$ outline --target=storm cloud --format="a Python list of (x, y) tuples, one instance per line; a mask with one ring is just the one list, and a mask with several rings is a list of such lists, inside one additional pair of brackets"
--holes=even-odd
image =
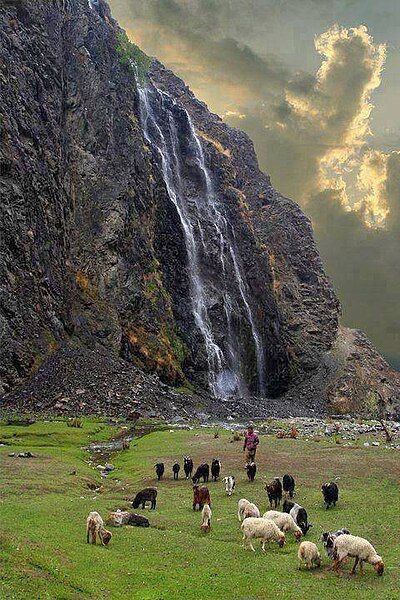
[[(400, 365), (400, 325), (397, 315), (400, 298), (400, 273), (397, 259), (400, 249), (400, 155), (392, 141), (386, 145), (384, 130), (374, 139), (371, 134), (375, 99), (380, 88), (391, 44), (376, 43), (366, 25), (342, 26), (333, 23), (321, 30), (323, 23), (335, 13), (342, 15), (362, 5), (357, 1), (334, 0), (330, 2), (259, 0), (220, 2), (216, 0), (111, 0), (114, 12), (135, 42), (149, 53), (156, 56), (186, 80), (198, 96), (230, 123), (246, 131), (254, 140), (261, 167), (270, 174), (274, 185), (283, 193), (297, 200), (312, 218), (320, 249), (343, 306), (343, 319), (346, 324), (364, 329), (379, 348), (395, 364)], [(391, 0), (386, 1), (389, 20)], [(311, 52), (304, 52), (307, 43)]]

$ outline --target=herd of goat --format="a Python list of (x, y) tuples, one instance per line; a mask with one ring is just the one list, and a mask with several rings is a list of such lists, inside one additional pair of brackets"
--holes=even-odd
[[(264, 486), (269, 500), (270, 509), (261, 516), (259, 508), (253, 503), (244, 498), (238, 501), (238, 515), (243, 535), (243, 544), (255, 551), (252, 540), (260, 538), (262, 551), (265, 551), (265, 543), (275, 540), (281, 548), (285, 544), (286, 534), (292, 533), (296, 541), (300, 543), (298, 551), (299, 564), (309, 569), (321, 566), (321, 558), (317, 545), (309, 541), (301, 541), (312, 526), (308, 521), (308, 516), (305, 508), (293, 501), (295, 494), (295, 481), (292, 475), (285, 474), (282, 479), (276, 477)], [(327, 555), (333, 563), (333, 569), (339, 574), (342, 563), (349, 557), (356, 559), (350, 574), (354, 574), (358, 565), (362, 574), (364, 561), (373, 565), (377, 574), (382, 575), (384, 570), (384, 562), (367, 539), (350, 534), (348, 529), (342, 528), (332, 532), (325, 532), (320, 536)], [(210, 477), (215, 482), (220, 478), (221, 462), (218, 458), (212, 460), (211, 466), (207, 463), (200, 464), (193, 474), (194, 466), (191, 456), (183, 456), (183, 468), (186, 479), (193, 479), (193, 510), (201, 510), (201, 529), (205, 532), (210, 532), (212, 515), (210, 491), (206, 485)], [(103, 545), (107, 545), (113, 536), (104, 526), (103, 518), (96, 512), (91, 512), (87, 519), (87, 540), (95, 544), (97, 535)], [(107, 523), (116, 526), (127, 524), (148, 527), (149, 523), (147, 517), (126, 511), (117, 510), (109, 516)], [(148, 501), (151, 509), (156, 510), (158, 489), (154, 487), (147, 487), (138, 492), (132, 502), (132, 508), (145, 508)], [(321, 489), (326, 509), (336, 505), (339, 495), (339, 489), (334, 481), (322, 485)], [(227, 475), (223, 479), (227, 495), (231, 496), (235, 489), (236, 483), (234, 475)], [(245, 465), (249, 481), (254, 481), (257, 469), (256, 464), (252, 462)], [(156, 463), (155, 468), (158, 481), (162, 479), (165, 473), (165, 463)], [(176, 462), (172, 467), (174, 481), (179, 479), (180, 465)], [(282, 503), (282, 511), (276, 510)]]

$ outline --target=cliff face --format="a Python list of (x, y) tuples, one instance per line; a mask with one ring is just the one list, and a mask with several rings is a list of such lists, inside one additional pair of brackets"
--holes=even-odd
[[(294, 399), (299, 388), (308, 402), (317, 393), (325, 400), (336, 398), (348, 376), (348, 354), (337, 356), (339, 306), (333, 290), (324, 273), (313, 239), (310, 222), (295, 203), (280, 196), (272, 187), (268, 177), (259, 171), (252, 143), (244, 133), (229, 128), (196, 99), (184, 83), (156, 61), (151, 61), (126, 39), (103, 0), (7, 0), (0, 5), (0, 188), (1, 192), (0, 381), (9, 404), (29, 380), (29, 398), (34, 401), (34, 381), (45, 387), (45, 372), (53, 373), (50, 395), (56, 396), (75, 363), (84, 385), (97, 386), (83, 365), (98, 361), (107, 377), (107, 389), (98, 390), (101, 397), (129, 397), (129, 389), (146, 388), (146, 373), (154, 373), (168, 385), (210, 390), (217, 396), (280, 396), (287, 391)], [(342, 382), (327, 388), (320, 373), (322, 365)], [(377, 370), (387, 378), (395, 377), (387, 365)], [(119, 392), (121, 368), (127, 383)], [(150, 378), (155, 393), (159, 384)], [(318, 382), (307, 388), (309, 379)]]

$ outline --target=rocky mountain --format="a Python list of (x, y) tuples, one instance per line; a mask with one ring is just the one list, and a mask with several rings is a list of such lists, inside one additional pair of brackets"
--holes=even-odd
[(258, 167), (253, 145), (245, 133), (230, 128), (198, 100), (178, 77), (130, 43), (103, 0), (0, 0), (0, 188), (1, 192), (0, 371), (3, 406), (62, 410), (66, 406), (124, 414), (139, 405), (157, 412), (169, 409), (217, 411), (221, 400), (234, 403), (239, 413), (285, 412), (375, 410), (379, 394), (390, 414), (398, 412), (400, 378), (361, 334), (339, 328), (340, 307), (315, 245), (310, 222), (294, 202), (282, 197)]

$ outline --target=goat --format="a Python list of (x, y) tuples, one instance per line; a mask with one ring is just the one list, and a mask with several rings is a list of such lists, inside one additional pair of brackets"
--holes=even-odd
[(267, 493), (271, 509), (274, 503), (275, 510), (280, 503), (282, 499), (282, 485), (278, 477), (275, 477), (271, 482), (266, 484), (265, 489)]
[(339, 490), (337, 484), (333, 482), (323, 484), (321, 488), (324, 499), (325, 504), (327, 510), (332, 506), (336, 506), (336, 502), (338, 501)]
[(221, 463), (219, 459), (215, 459), (215, 457), (212, 461), (211, 466), (211, 471), (212, 479), (215, 483), (216, 482), (220, 474), (221, 467)]
[(174, 480), (178, 480), (179, 476), (180, 467), (179, 463), (175, 463), (172, 468), (173, 472), (173, 474)]
[(203, 486), (199, 487), (196, 483), (193, 487), (193, 510), (196, 510), (197, 506), (199, 507), (199, 510), (202, 510), (205, 504), (208, 504), (211, 508), (211, 503), (209, 491), (207, 487)]
[(210, 531), (211, 527), (211, 518), (212, 514), (210, 506), (206, 503), (203, 508), (202, 511), (202, 518), (201, 529), (206, 533)]
[(187, 479), (192, 476), (193, 468), (193, 461), (191, 457), (189, 456), (184, 456), (183, 458), (184, 462), (184, 466), (183, 466), (186, 478)]
[(255, 462), (250, 462), (252, 463), (247, 463), (245, 467), (249, 481), (253, 482), (255, 478), (257, 468)]
[(158, 463), (155, 465), (156, 473), (157, 477), (159, 482), (164, 473), (165, 469), (164, 463)]
[(306, 511), (303, 507), (296, 503), (294, 503), (286, 499), (283, 504), (283, 511), (290, 514), (298, 526), (299, 526), (303, 533), (304, 536), (312, 526), (312, 524), (308, 523), (308, 516)]
[(157, 488), (149, 487), (151, 488), (146, 488), (138, 492), (132, 502), (132, 507), (137, 508), (141, 505), (144, 510), (146, 502), (151, 502), (151, 509), (154, 510), (156, 509), (157, 495), (158, 493)]
[(225, 489), (229, 497), (230, 496), (231, 496), (233, 491), (235, 488), (235, 477), (233, 476), (226, 476), (224, 479), (225, 485)]
[(209, 478), (209, 473), (210, 471), (209, 466), (207, 463), (203, 463), (198, 466), (198, 467), (193, 477), (192, 478), (193, 483), (196, 484), (200, 481), (200, 478), (203, 478), (204, 483), (208, 482)]
[(286, 498), (290, 498), (291, 499), (294, 497), (295, 481), (293, 477), (291, 475), (285, 474), (283, 477), (282, 481), (283, 491)]

